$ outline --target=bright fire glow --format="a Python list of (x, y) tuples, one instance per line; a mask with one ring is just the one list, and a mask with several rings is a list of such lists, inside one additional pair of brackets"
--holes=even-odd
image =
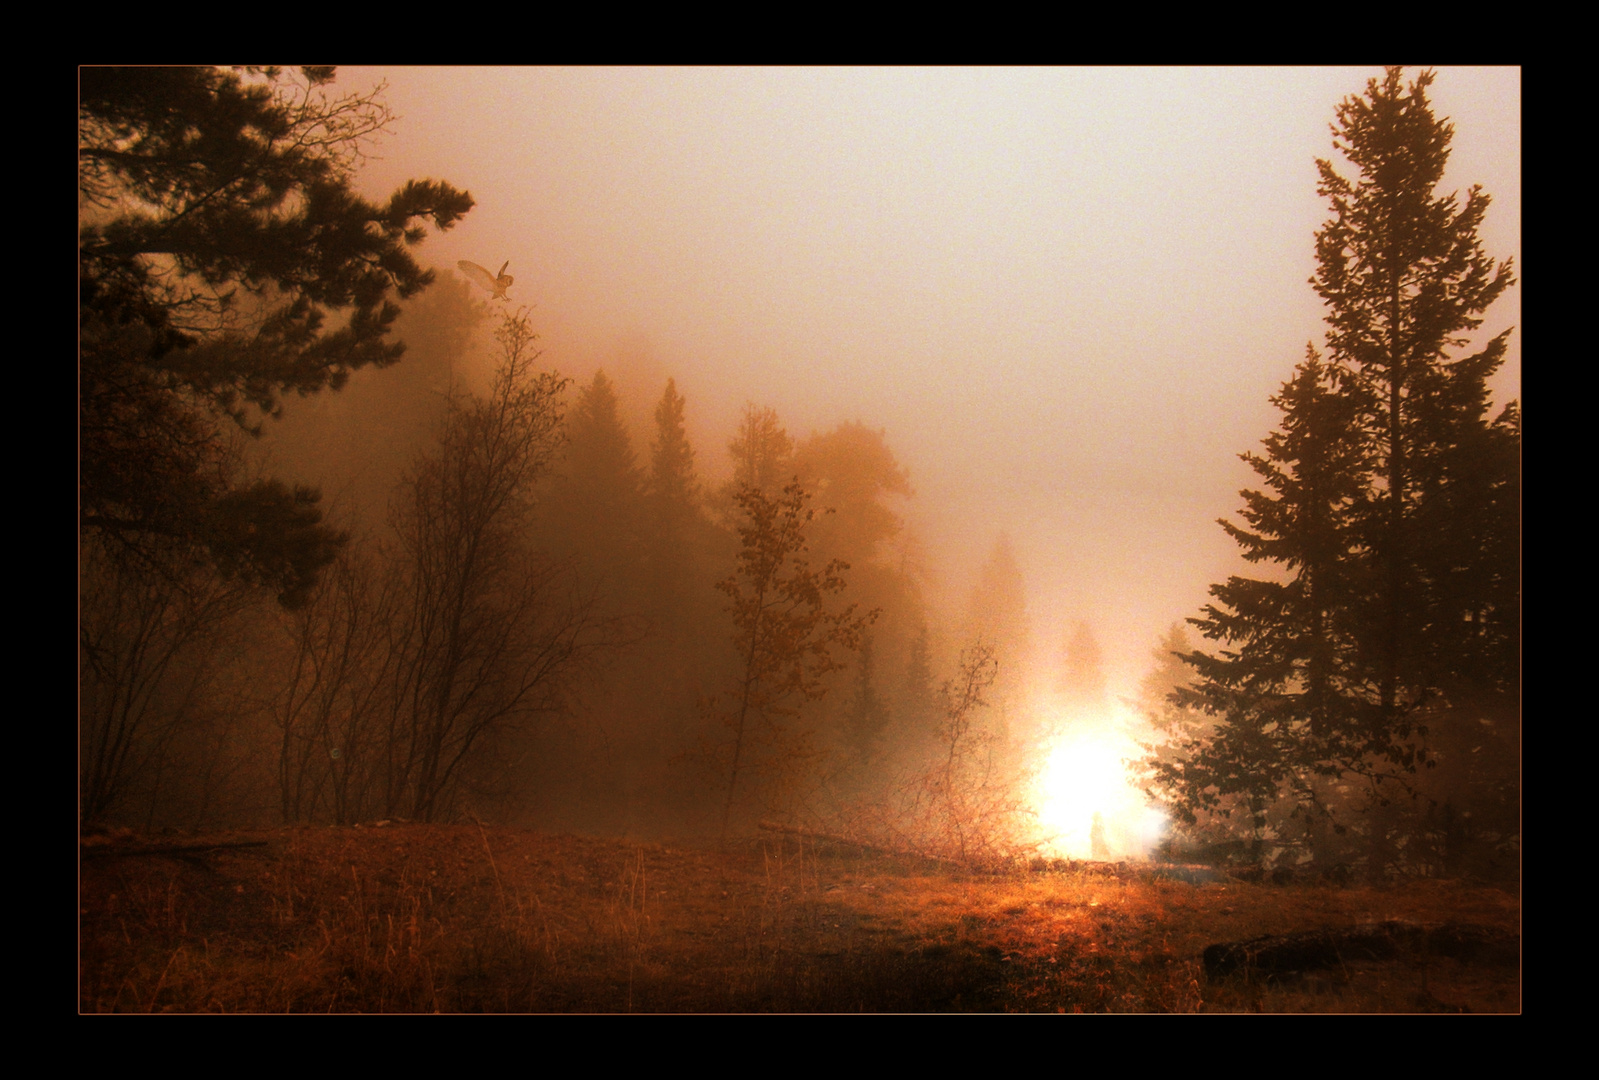
[[(1057, 857), (1115, 859), (1144, 857), (1160, 839), (1167, 823), (1163, 814), (1148, 805), (1147, 797), (1134, 786), (1125, 762), (1142, 755), (1138, 744), (1125, 732), (1125, 724), (1110, 718), (1083, 718), (1064, 725), (1060, 733), (1047, 740), (1042, 748), (1043, 762), (1035, 782), (1036, 802), (1040, 823), (1051, 838), (1045, 849)], [(1100, 821), (1096, 844), (1095, 815)]]

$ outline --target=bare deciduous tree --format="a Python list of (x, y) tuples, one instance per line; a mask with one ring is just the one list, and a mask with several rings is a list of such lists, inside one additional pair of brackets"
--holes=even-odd
[(739, 531), (742, 544), (736, 573), (716, 585), (727, 597), (736, 629), (734, 640), (740, 659), (738, 682), (725, 720), (733, 735), (721, 833), (726, 834), (741, 773), (747, 771), (752, 742), (757, 742), (771, 764), (790, 772), (815, 752), (807, 732), (792, 725), (801, 705), (824, 696), (827, 676), (843, 666), (834, 649), (857, 650), (863, 630), (878, 618), (877, 610), (857, 616), (855, 604), (834, 611), (830, 599), (843, 592), (848, 564), (836, 559), (816, 571), (805, 561), (806, 528), (815, 515), (806, 505), (810, 497), (796, 480), (774, 496), (751, 484), (740, 487), (734, 498), (742, 516)]
[(989, 706), (983, 695), (995, 684), (999, 667), (994, 648), (980, 639), (961, 653), (957, 676), (942, 687), (944, 711), (934, 746), (919, 768), (912, 771), (888, 800), (849, 809), (850, 831), (890, 849), (908, 851), (966, 865), (993, 864), (1035, 851), (1034, 820), (1025, 798), (1026, 776), (1009, 763), (997, 735), (979, 723), (979, 711)]
[(561, 441), (561, 397), (568, 380), (534, 368), (540, 353), (524, 310), (507, 316), (496, 334), (502, 359), (486, 397), (453, 396), (435, 450), (420, 457), (401, 486), (391, 515), (398, 539), (393, 563), (401, 593), (386, 645), (390, 658), (383, 773), (387, 812), (427, 822), (448, 810), (471, 750), (488, 734), (558, 710), (575, 664), (600, 643), (589, 606), (577, 597), (563, 568), (534, 553), (527, 539), (536, 483), (549, 471)]
[(379, 748), (375, 723), (380, 713), (386, 626), (394, 614), (395, 590), (385, 588), (377, 566), (358, 549), (347, 549), (326, 573), (304, 609), (281, 614), (290, 644), (285, 676), (268, 710), (279, 731), (278, 781), (282, 816), (286, 822), (309, 820), (326, 813), (342, 825), (364, 817)]
[(203, 706), (203, 700), (221, 665), (216, 647), (218, 630), (255, 598), (251, 586), (221, 580), (177, 545), (169, 545), (150, 557), (161, 559), (160, 572), (117, 559), (91, 535), (83, 542), (80, 570), (79, 648), (80, 812), (85, 822), (97, 821), (117, 811), (139, 776), (157, 767), (168, 743)]

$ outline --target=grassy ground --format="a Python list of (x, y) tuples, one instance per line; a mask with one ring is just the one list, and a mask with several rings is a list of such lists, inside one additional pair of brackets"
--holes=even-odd
[(84, 849), (80, 875), (80, 1009), (84, 1011), (377, 1011), (716, 1012), (781, 1011), (1271, 1012), (1428, 1011), (1518, 1012), (1521, 1000), (1519, 964), (1503, 956), (1464, 962), (1410, 946), (1384, 961), (1349, 959), (1333, 967), (1268, 977), (1246, 970), (1209, 980), (1201, 956), (1210, 944), (1394, 920), (1430, 926), (1464, 923), (1519, 942), (1520, 904), (1515, 893), (1484, 885), (1424, 879), (1380, 888), (1158, 881), (1100, 866), (987, 875), (782, 839), (748, 841), (724, 851), (479, 827), (394, 825), (380, 828), (319, 828), (208, 838), (216, 842), (267, 841), (263, 846), (131, 855), (125, 852), (180, 841), (127, 837)]

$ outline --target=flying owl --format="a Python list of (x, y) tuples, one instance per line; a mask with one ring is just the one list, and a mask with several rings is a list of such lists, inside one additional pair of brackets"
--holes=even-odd
[(491, 292), (494, 299), (507, 300), (508, 298), (506, 290), (513, 284), (514, 278), (504, 272), (509, 264), (508, 259), (497, 274), (492, 273), (485, 268), (472, 262), (463, 260), (458, 263), (458, 267), (470, 280)]

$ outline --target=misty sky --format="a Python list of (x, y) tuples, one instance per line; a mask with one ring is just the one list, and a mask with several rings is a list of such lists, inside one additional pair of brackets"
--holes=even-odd
[[(419, 255), (431, 265), (511, 263), (513, 301), (532, 305), (548, 364), (581, 379), (604, 366), (642, 423), (671, 375), (685, 396), (702, 471), (717, 479), (729, 472), (724, 450), (745, 401), (774, 406), (796, 438), (853, 419), (883, 430), (917, 492), (901, 509), (930, 555), (936, 605), (953, 617), (1000, 531), (1009, 532), (1027, 580), (1035, 641), (1054, 657), (1071, 623), (1086, 618), (1099, 634), (1114, 691), (1129, 693), (1166, 625), (1198, 612), (1210, 583), (1247, 568), (1214, 519), (1232, 515), (1253, 475), (1236, 455), (1256, 448), (1277, 420), (1268, 400), (1322, 332), (1322, 308), (1310, 285), (1313, 233), (1329, 214), (1316, 190), (1316, 157), (1330, 157), (1333, 108), (1381, 69), (642, 69), (340, 68), (336, 90), (351, 92), (384, 83), (397, 120), (361, 170), (362, 189), (383, 198), (407, 178), (433, 177), (470, 190), (478, 205), (453, 232), (430, 236)], [(1494, 198), (1482, 234), (1489, 256), (1520, 260), (1520, 70), (1441, 68), (1431, 91), (1435, 112), (1456, 124), (1446, 191), (1480, 185)], [(1496, 390), (1500, 404), (1520, 394), (1520, 284), (1496, 305), (1477, 340), (1517, 325)]]

